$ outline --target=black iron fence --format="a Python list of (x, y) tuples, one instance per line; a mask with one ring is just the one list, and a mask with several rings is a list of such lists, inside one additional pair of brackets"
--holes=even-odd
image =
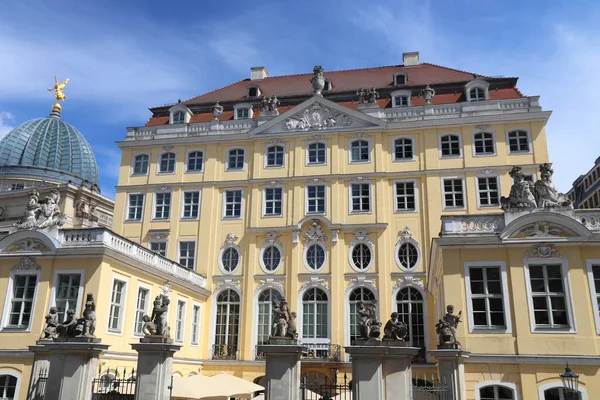
[(345, 373), (344, 375), (343, 382), (339, 383), (324, 376), (324, 380), (323, 380), (309, 376), (304, 376), (300, 386), (300, 400), (352, 400), (352, 389), (351, 381), (348, 381)]
[(212, 360), (233, 360), (237, 359), (237, 346), (230, 345), (224, 344), (213, 344)]
[(428, 379), (425, 375), (422, 379), (413, 378), (413, 400), (446, 400), (450, 398), (449, 394), (450, 390), (449, 386), (445, 383), (433, 376)]
[(134, 400), (136, 387), (136, 379), (135, 370), (132, 368), (129, 372), (125, 369), (120, 370), (116, 369), (113, 371), (108, 369), (104, 374), (99, 367), (98, 376), (92, 382), (92, 400)]

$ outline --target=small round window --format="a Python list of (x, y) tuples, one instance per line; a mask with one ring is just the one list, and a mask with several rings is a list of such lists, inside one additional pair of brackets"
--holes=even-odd
[(317, 244), (313, 244), (308, 247), (306, 254), (306, 264), (309, 269), (316, 270), (320, 269), (323, 265), (325, 261), (325, 251), (322, 246)]
[(398, 261), (401, 267), (408, 269), (411, 269), (415, 267), (418, 261), (418, 251), (415, 245), (409, 242), (405, 242), (400, 245), (398, 249)]
[(352, 250), (352, 263), (355, 268), (359, 270), (364, 270), (368, 268), (371, 262), (372, 258), (371, 250), (367, 245), (363, 243), (358, 243)]
[(240, 258), (239, 253), (237, 249), (233, 247), (229, 247), (223, 251), (221, 260), (224, 271), (230, 272), (234, 271), (237, 267), (239, 263)]
[(263, 250), (262, 259), (264, 267), (267, 271), (274, 271), (279, 265), (282, 259), (281, 255), (281, 251), (275, 246), (270, 246)]

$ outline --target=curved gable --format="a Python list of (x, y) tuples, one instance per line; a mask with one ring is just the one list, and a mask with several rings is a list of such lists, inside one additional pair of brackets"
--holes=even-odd
[(13, 255), (20, 254), (54, 254), (56, 249), (60, 247), (60, 243), (54, 238), (42, 231), (28, 230), (21, 230), (7, 236), (0, 240), (0, 254), (9, 254)]
[(558, 213), (546, 212), (536, 212), (519, 217), (506, 226), (506, 227), (500, 234), (500, 239), (527, 239), (562, 238), (566, 239), (571, 238), (582, 238), (586, 239), (593, 234), (582, 224), (575, 219)]

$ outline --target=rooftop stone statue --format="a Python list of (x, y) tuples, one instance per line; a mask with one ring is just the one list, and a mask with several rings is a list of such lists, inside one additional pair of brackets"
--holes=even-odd
[(501, 207), (505, 210), (513, 209), (534, 208), (538, 206), (535, 198), (533, 194), (534, 190), (533, 184), (530, 182), (525, 180), (521, 167), (513, 166), (509, 174), (513, 179), (514, 182), (510, 191), (509, 197), (501, 197)]
[(535, 182), (534, 189), (535, 187), (535, 196), (538, 207), (568, 207), (572, 208), (572, 202), (565, 194), (558, 192), (552, 181), (553, 170), (550, 163), (545, 163), (539, 166), (541, 179)]

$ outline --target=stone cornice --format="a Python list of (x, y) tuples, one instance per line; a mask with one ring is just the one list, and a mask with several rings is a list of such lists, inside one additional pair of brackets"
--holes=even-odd
[(574, 355), (516, 355), (494, 354), (485, 354), (471, 353), (468, 359), (465, 360), (466, 363), (487, 363), (518, 364), (554, 364), (564, 366), (566, 362), (570, 365), (592, 365), (596, 366), (600, 364), (600, 356)]

